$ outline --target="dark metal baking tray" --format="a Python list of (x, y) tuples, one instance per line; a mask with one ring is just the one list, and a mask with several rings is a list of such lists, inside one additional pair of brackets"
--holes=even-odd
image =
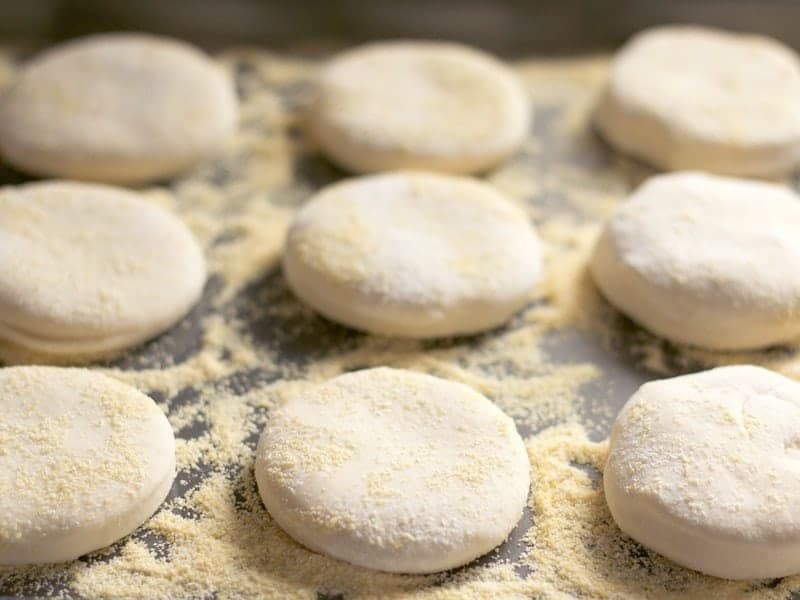
[[(344, 0), (329, 2), (298, 1), (290, 2), (245, 0), (184, 2), (43, 0), (24, 2), (0, 1), (0, 41), (18, 42), (33, 48), (71, 37), (99, 31), (142, 30), (184, 38), (212, 50), (235, 44), (258, 44), (270, 48), (295, 47), (301, 41), (326, 40), (338, 45), (388, 37), (418, 37), (453, 39), (479, 46), (508, 57), (537, 54), (571, 54), (612, 49), (634, 32), (646, 26), (670, 22), (693, 22), (768, 34), (800, 48), (800, 3), (775, 1), (629, 1), (585, 2), (572, 0), (531, 2), (519, 1), (437, 0), (408, 2)], [(586, 405), (581, 409), (594, 421), (593, 439), (606, 438), (614, 414), (641, 383), (658, 375), (645, 370), (632, 350), (641, 331), (622, 317), (617, 317), (617, 334), (611, 343), (585, 331), (570, 329), (551, 334), (544, 345), (550, 359), (556, 362), (593, 362), (603, 373), (580, 391)], [(276, 346), (284, 360), (300, 362), (320, 357), (320, 328), (327, 340), (335, 340), (324, 352), (352, 344), (361, 335), (309, 315), (288, 327), (252, 309), (261, 301), (288, 305), (296, 302), (278, 270), (246, 288), (223, 308), (259, 337)], [(214, 308), (215, 281), (210, 280), (203, 300), (178, 328), (111, 365), (134, 370), (160, 366), (166, 351), (179, 364), (201, 347), (202, 321)], [(312, 164), (295, 165), (297, 184), (314, 190), (345, 175), (318, 156)], [(576, 166), (607, 161), (610, 150), (598, 140), (570, 157)], [(554, 143), (552, 127), (547, 126), (553, 112), (537, 111), (531, 133), (545, 148)], [(521, 538), (533, 520), (527, 513), (499, 554), (499, 558), (517, 556)], [(238, 373), (231, 377), (243, 391), (272, 374), (258, 370)], [(29, 178), (2, 166), (0, 183), (19, 183)], [(674, 362), (671, 366), (674, 372), (692, 371), (697, 365)], [(647, 166), (637, 165), (637, 179), (653, 173)], [(186, 489), (176, 484), (170, 497), (180, 496)], [(179, 435), (190, 436), (201, 433), (189, 427)], [(559, 211), (558, 199), (547, 202), (551, 210)], [(293, 90), (275, 90), (279, 95), (290, 96)], [(188, 401), (179, 394), (166, 401)], [(666, 357), (672, 356), (668, 344), (663, 344)], [(600, 404), (608, 410), (595, 411)]]

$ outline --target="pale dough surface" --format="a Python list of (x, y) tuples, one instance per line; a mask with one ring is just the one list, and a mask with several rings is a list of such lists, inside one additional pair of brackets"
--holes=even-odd
[(173, 433), (165, 416), (151, 399), (133, 388), (103, 375), (86, 370), (49, 367), (13, 367), (0, 370), (0, 443), (0, 564), (23, 564), (67, 561), (108, 545), (129, 534), (156, 511), (170, 490), (175, 474), (175, 443)]
[(622, 530), (641, 543), (687, 567), (723, 578), (746, 579), (782, 577), (800, 572), (800, 436), (800, 384), (761, 367), (739, 365), (644, 384), (621, 411), (611, 433), (609, 457), (603, 474), (606, 498), (613, 517)]
[(417, 172), (401, 172), (350, 179), (323, 189), (298, 212), (288, 233), (283, 269), (294, 294), (326, 317), (358, 329), (389, 336), (425, 338), (474, 333), (500, 326), (530, 300), (531, 292), (540, 277), (542, 260), (538, 236), (523, 212), (490, 186), (469, 178)]
[(591, 264), (592, 277), (608, 300), (623, 312), (654, 333), (680, 343), (725, 350), (757, 348), (787, 342), (800, 335), (800, 199), (788, 188), (773, 184), (688, 172), (651, 177), (614, 211), (595, 248)]
[(177, 174), (221, 149), (237, 126), (237, 108), (235, 93), (231, 79), (201, 51), (183, 42), (144, 34), (114, 33), (81, 38), (47, 50), (24, 65), (16, 81), (0, 102), (0, 153), (13, 166), (36, 175), (129, 184), (157, 180)]
[(609, 82), (595, 112), (595, 123), (604, 137), (618, 149), (667, 170), (697, 169), (721, 174), (745, 176), (771, 176), (793, 171), (800, 161), (800, 63), (794, 51), (772, 39), (689, 26), (664, 26), (640, 33), (624, 46), (615, 57)]
[(146, 201), (137, 193), (102, 185), (55, 181), (0, 188), (0, 338), (26, 349), (46, 355), (88, 357), (121, 351), (153, 337), (170, 327), (185, 315), (200, 297), (206, 278), (205, 262), (202, 251), (189, 230), (176, 216)]
[(310, 114), (312, 132), (329, 158), (346, 169), (360, 173), (411, 168), (457, 173), (471, 173), (487, 170), (504, 160), (521, 146), (530, 124), (529, 102), (522, 86), (513, 73), (500, 61), (476, 49), (452, 43), (425, 41), (387, 41), (358, 47), (339, 54), (324, 67), (318, 77), (315, 101)]
[(365, 567), (387, 571), (413, 573), (434, 572), (466, 564), (502, 543), (521, 517), (530, 484), (527, 452), (512, 420), (486, 398), (465, 385), (410, 371), (380, 368), (345, 374), (292, 398), (272, 414), (258, 445), (255, 471), (261, 497), (274, 520), (295, 539), (311, 549)]

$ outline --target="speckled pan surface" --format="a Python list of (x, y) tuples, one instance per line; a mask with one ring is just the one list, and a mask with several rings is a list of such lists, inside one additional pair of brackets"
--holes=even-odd
[[(176, 328), (112, 364), (92, 367), (151, 394), (166, 412), (177, 435), (178, 477), (168, 500), (153, 519), (121, 543), (71, 563), (35, 568), (0, 568), (0, 594), (21, 596), (114, 597), (376, 598), (392, 595), (415, 598), (510, 597), (746, 597), (783, 598), (800, 587), (800, 577), (772, 581), (730, 582), (695, 574), (651, 553), (620, 533), (608, 513), (599, 483), (606, 452), (605, 439), (614, 416), (633, 391), (645, 380), (720, 364), (752, 361), (800, 378), (800, 347), (776, 348), (757, 353), (720, 354), (676, 347), (659, 341), (618, 315), (599, 297), (585, 272), (586, 259), (604, 218), (651, 170), (614, 155), (592, 132), (587, 116), (607, 75), (608, 56), (524, 59), (513, 62), (532, 100), (533, 124), (523, 151), (484, 178), (518, 203), (536, 224), (546, 247), (546, 277), (535, 297), (505, 328), (480, 336), (424, 342), (392, 340), (363, 335), (320, 319), (293, 298), (279, 270), (280, 250), (290, 214), (316, 190), (345, 176), (320, 156), (304, 132), (302, 116), (318, 59), (242, 47), (221, 52), (217, 58), (235, 74), (242, 107), (240, 134), (224, 156), (167, 185), (144, 189), (148, 200), (179, 212), (204, 246), (211, 277), (199, 306)], [(365, 570), (307, 551), (278, 529), (260, 503), (253, 475), (254, 448), (271, 408), (297, 391), (346, 371), (378, 365), (415, 369), (473, 385), (514, 418), (531, 458), (533, 484), (527, 512), (504, 546), (455, 572), (419, 576), (393, 575)], [(0, 51), (0, 75), (7, 82), (14, 68), (15, 51)], [(26, 180), (6, 169), (0, 174), (7, 184)]]

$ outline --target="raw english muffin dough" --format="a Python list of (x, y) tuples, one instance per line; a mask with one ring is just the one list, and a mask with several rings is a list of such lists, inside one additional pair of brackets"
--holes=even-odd
[(453, 43), (425, 41), (388, 41), (361, 46), (338, 55), (320, 72), (310, 123), (315, 136), (327, 156), (345, 169), (361, 173), (410, 168), (456, 173), (473, 173), (487, 170), (513, 154), (524, 142), (530, 123), (530, 108), (524, 89), (511, 71), (498, 60), (478, 50)]
[(272, 413), (258, 445), (255, 472), (260, 494), (273, 519), (290, 535), (308, 548), (367, 568), (404, 573), (435, 572), (466, 564), (502, 543), (521, 517), (530, 486), (527, 452), (512, 420), (483, 396), (467, 386), (411, 371), (377, 368), (342, 375), (297, 396)]
[(0, 102), (0, 152), (11, 165), (37, 175), (130, 184), (156, 180), (174, 175), (218, 151), (236, 129), (238, 108), (231, 79), (201, 51), (183, 42), (144, 34), (116, 33), (91, 36), (68, 42), (43, 52), (23, 67), (17, 79)]
[(733, 579), (771, 578), (800, 573), (800, 400), (800, 384), (766, 369), (750, 366), (734, 366), (648, 383), (642, 386), (621, 411), (611, 432), (610, 451), (604, 472), (605, 495), (613, 517), (622, 530), (641, 543), (684, 566), (715, 576)]
[[(201, 295), (206, 276), (203, 252), (186, 226), (174, 215), (144, 200), (139, 194), (109, 186), (55, 181), (0, 188), (0, 338), (9, 346), (54, 358), (85, 359), (114, 354), (153, 337), (172, 326), (188, 312)], [(5, 359), (14, 361), (13, 353)]]
[(800, 336), (800, 199), (786, 187), (773, 184), (687, 172), (652, 177), (615, 210), (596, 246), (590, 269), (599, 288), (612, 304), (649, 330), (675, 342), (722, 350), (760, 348), (789, 341)]
[(648, 30), (634, 37), (616, 56), (607, 88), (596, 109), (595, 122), (602, 135), (618, 149), (668, 170), (693, 169), (738, 176), (767, 176), (783, 174), (794, 170), (800, 161), (800, 63), (794, 51), (772, 39), (688, 26), (666, 26)]
[(165, 416), (151, 399), (133, 388), (108, 377), (83, 369), (68, 369), (49, 367), (13, 367), (0, 370), (0, 441), (0, 564), (29, 564), (67, 561), (108, 545), (129, 534), (153, 514), (167, 496), (175, 475), (175, 443), (173, 433)]
[(402, 172), (351, 179), (325, 188), (298, 212), (288, 233), (283, 270), (292, 289), (298, 297), (329, 319), (372, 333), (400, 337), (427, 338), (474, 333), (500, 326), (528, 301), (542, 269), (539, 239), (524, 213), (492, 188), (471, 178), (423, 173)]

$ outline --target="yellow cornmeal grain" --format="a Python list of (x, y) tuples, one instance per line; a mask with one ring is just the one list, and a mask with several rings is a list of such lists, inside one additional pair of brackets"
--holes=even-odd
[[(242, 98), (240, 135), (222, 155), (168, 187), (145, 190), (148, 199), (179, 213), (203, 244), (212, 276), (197, 316), (115, 365), (93, 367), (155, 396), (177, 433), (178, 473), (172, 499), (142, 528), (125, 540), (86, 559), (63, 565), (0, 569), (2, 593), (121, 598), (356, 598), (527, 598), (718, 597), (781, 598), (800, 586), (799, 577), (772, 582), (729, 582), (693, 573), (643, 549), (617, 530), (605, 505), (600, 478), (607, 444), (590, 440), (586, 431), (606, 430), (616, 410), (609, 406), (586, 417), (585, 404), (603, 402), (592, 395), (607, 387), (604, 366), (583, 355), (554, 357), (551, 339), (578, 330), (600, 348), (623, 348), (611, 358), (630, 369), (661, 376), (688, 369), (730, 362), (756, 362), (800, 378), (800, 362), (794, 349), (758, 353), (722, 354), (675, 348), (624, 322), (599, 296), (585, 267), (603, 218), (650, 170), (607, 152), (591, 130), (588, 113), (607, 74), (607, 57), (528, 60), (515, 64), (535, 104), (534, 133), (517, 157), (486, 177), (488, 181), (509, 195), (536, 223), (546, 249), (547, 274), (530, 306), (497, 332), (465, 339), (421, 342), (364, 336), (322, 321), (292, 298), (278, 270), (281, 248), (291, 213), (322, 185), (338, 180), (342, 174), (317, 157), (304, 129), (302, 112), (317, 63), (254, 49), (232, 49), (219, 58), (235, 75)], [(532, 470), (531, 510), (505, 547), (470, 566), (445, 574), (409, 576), (371, 572), (306, 550), (277, 528), (261, 504), (253, 476), (254, 447), (271, 408), (312, 385), (348, 370), (381, 365), (414, 369), (471, 385), (497, 403), (515, 422), (526, 439)], [(0, 49), (0, 86), (12, 71), (13, 53)], [(174, 353), (169, 343), (186, 337), (195, 345), (182, 355)], [(369, 485), (378, 500), (392, 493), (378, 479)]]

